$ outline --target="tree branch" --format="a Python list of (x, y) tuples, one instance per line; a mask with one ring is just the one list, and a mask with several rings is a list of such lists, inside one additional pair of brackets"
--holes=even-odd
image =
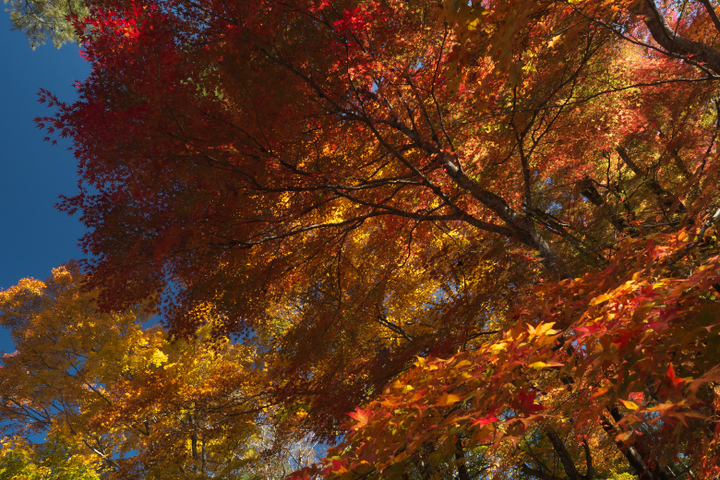
[(713, 7), (712, 6), (711, 2), (708, 0), (700, 0), (700, 1), (705, 7), (709, 15), (712, 20), (715, 27), (718, 32), (720, 32), (720, 20), (716, 14)]
[(587, 440), (583, 440), (582, 445), (585, 453), (586, 465), (587, 469), (586, 474), (582, 476), (583, 480), (593, 480), (595, 473), (591, 452), (588, 444)]
[(578, 473), (571, 455), (567, 449), (564, 443), (555, 430), (549, 426), (544, 426), (543, 430), (553, 446), (556, 453), (560, 459), (566, 474), (570, 480), (579, 480), (582, 478)]
[(670, 27), (665, 18), (658, 10), (653, 0), (644, 0), (643, 13), (645, 17), (644, 21), (654, 40), (668, 52), (672, 54), (691, 57), (695, 61), (705, 65), (716, 74), (720, 74), (720, 52), (704, 44), (687, 39), (678, 34)]
[(513, 233), (512, 237), (517, 239), (540, 254), (546, 267), (551, 270), (557, 272), (560, 278), (569, 278), (573, 276), (572, 272), (561, 260), (541, 235), (535, 230), (532, 220), (514, 211), (503, 198), (482, 188), (463, 173), (458, 168), (448, 155), (441, 154), (437, 157), (450, 178), (454, 180), (457, 185), (469, 192), (475, 198), (491, 210), (506, 223)]
[(671, 212), (676, 209), (679, 212), (685, 212), (685, 205), (673, 194), (664, 189), (657, 181), (649, 176), (648, 172), (644, 172), (632, 159), (627, 152), (622, 146), (618, 146), (616, 150), (626, 165), (639, 177), (647, 179), (647, 185), (655, 196), (661, 209), (670, 211)]

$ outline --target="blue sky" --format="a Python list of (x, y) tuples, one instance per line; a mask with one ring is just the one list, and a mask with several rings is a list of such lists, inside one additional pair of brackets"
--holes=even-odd
[[(90, 65), (80, 58), (78, 47), (68, 44), (57, 50), (50, 43), (31, 51), (22, 32), (11, 31), (7, 11), (0, 11), (0, 97), (0, 163), (2, 170), (0, 177), (0, 226), (0, 289), (7, 289), (24, 277), (44, 279), (50, 275), (52, 269), (72, 258), (79, 258), (83, 255), (77, 244), (84, 230), (78, 219), (57, 211), (54, 206), (61, 194), (72, 195), (76, 190), (76, 166), (73, 156), (67, 149), (70, 141), (60, 142), (54, 147), (42, 140), (45, 134), (34, 126), (33, 117), (50, 115), (53, 111), (37, 102), (38, 88), (48, 89), (64, 101), (71, 102), (76, 98), (73, 80), (83, 80), (90, 73)], [(13, 347), (5, 330), (0, 328), (0, 350), (13, 351)]]

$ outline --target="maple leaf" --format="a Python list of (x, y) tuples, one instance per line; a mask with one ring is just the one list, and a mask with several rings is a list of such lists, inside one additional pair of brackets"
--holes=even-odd
[(355, 412), (351, 412), (347, 414), (349, 416), (358, 422), (358, 423), (352, 426), (352, 430), (357, 430), (362, 428), (366, 426), (372, 416), (372, 412), (367, 410), (363, 410), (358, 407)]
[(513, 406), (520, 411), (525, 413), (534, 414), (535, 412), (545, 410), (543, 409), (547, 408), (535, 403), (537, 392), (533, 391), (528, 392), (526, 391), (522, 391), (517, 394), (517, 399), (513, 402)]

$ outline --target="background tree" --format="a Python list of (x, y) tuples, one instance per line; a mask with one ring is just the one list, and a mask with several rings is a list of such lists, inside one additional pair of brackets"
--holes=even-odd
[(81, 0), (3, 0), (4, 3), (9, 5), (10, 20), (13, 28), (25, 32), (32, 49), (50, 40), (57, 49), (67, 42), (77, 42), (78, 38), (71, 18), (83, 18), (88, 12), (88, 2)]
[(16, 479), (39, 480), (51, 479), (62, 480), (99, 480), (104, 469), (97, 457), (93, 455), (86, 456), (76, 450), (62, 439), (57, 437), (50, 437), (43, 445), (30, 445), (21, 437), (9, 438), (5, 437), (0, 448), (0, 478), (12, 480)]
[[(143, 306), (120, 313), (100, 314), (95, 307), (96, 293), (80, 291), (83, 279), (74, 265), (56, 269), (46, 282), (28, 279), (0, 294), (0, 323), (9, 328), (19, 350), (4, 356), (0, 376), (0, 409), (3, 429), (15, 435), (3, 443), (1, 464), (8, 479), (20, 474), (33, 478), (56, 478), (60, 475), (112, 478), (227, 478), (248, 475), (262, 467), (267, 479), (278, 473), (264, 465), (270, 460), (281, 467), (291, 460), (287, 451), (280, 451), (262, 433), (262, 424), (272, 425), (274, 407), (268, 400), (255, 364), (259, 361), (252, 346), (231, 343), (226, 339), (207, 336), (214, 315), (211, 308), (194, 311), (209, 324), (190, 341), (174, 341), (158, 326), (143, 328), (142, 323), (148, 321), (152, 311)], [(286, 449), (301, 448), (296, 434), (286, 428), (274, 435), (287, 444)], [(34, 446), (26, 442), (46, 432), (46, 442)], [(293, 468), (305, 466), (307, 459), (296, 459)]]

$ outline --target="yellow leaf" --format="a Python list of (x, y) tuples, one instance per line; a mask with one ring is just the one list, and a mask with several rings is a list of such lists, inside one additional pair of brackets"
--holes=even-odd
[(546, 363), (541, 361), (537, 361), (530, 364), (528, 366), (533, 369), (540, 369), (545, 368), (551, 366)]
[(552, 327), (554, 326), (555, 322), (548, 322), (550, 323), (545, 323), (538, 325), (538, 326), (535, 330), (535, 335), (539, 336), (546, 335), (551, 336), (557, 334), (557, 331), (553, 330)]
[(603, 294), (601, 295), (596, 297), (591, 300), (589, 304), (590, 306), (594, 306), (602, 303), (608, 300), (613, 297), (609, 294)]
[(629, 400), (625, 400), (621, 399), (620, 400), (627, 409), (632, 410), (636, 410), (640, 407), (634, 402)]
[(666, 403), (661, 403), (653, 407), (647, 409), (646, 411), (653, 412), (662, 412), (672, 408), (676, 405), (671, 402), (664, 402)]
[(541, 361), (537, 361), (528, 365), (530, 368), (537, 369), (556, 367), (560, 367), (564, 365), (561, 362), (551, 361), (549, 363)]

